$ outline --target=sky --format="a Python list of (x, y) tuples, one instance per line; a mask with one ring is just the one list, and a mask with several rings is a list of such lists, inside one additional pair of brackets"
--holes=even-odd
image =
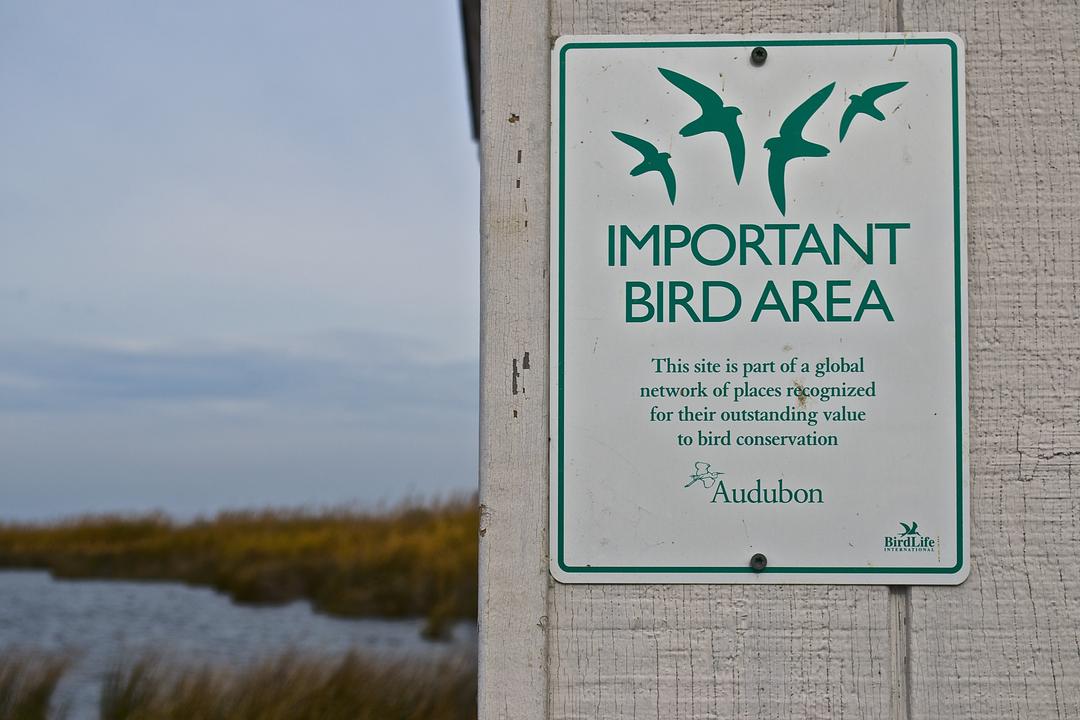
[(183, 517), (230, 507), (372, 505), (472, 491), (476, 488), (479, 276), (477, 147), (471, 136), (458, 3), (256, 2), (0, 1), (0, 467), (0, 519), (43, 519), (86, 513), (162, 510)]

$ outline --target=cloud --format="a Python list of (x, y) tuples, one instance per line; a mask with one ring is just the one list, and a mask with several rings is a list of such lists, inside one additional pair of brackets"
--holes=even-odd
[(329, 335), (277, 346), (248, 344), (154, 344), (127, 342), (38, 342), (0, 343), (0, 412), (36, 411), (75, 412), (90, 410), (198, 407), (210, 404), (261, 407), (277, 404), (314, 411), (319, 409), (362, 416), (413, 415), (471, 413), (475, 407), (478, 388), (475, 361), (425, 361), (419, 343), (371, 333)]
[(193, 343), (171, 344), (114, 341), (0, 343), (0, 455), (4, 460), (0, 490), (0, 517), (52, 517), (79, 513), (160, 508), (183, 516), (225, 508), (374, 502), (476, 489), (478, 371), (475, 360), (435, 360), (424, 343), (376, 334), (339, 332), (269, 345)]

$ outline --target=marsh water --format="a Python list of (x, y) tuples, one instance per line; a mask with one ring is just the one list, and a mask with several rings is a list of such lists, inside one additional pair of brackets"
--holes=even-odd
[(74, 662), (57, 690), (56, 703), (67, 706), (69, 720), (95, 719), (104, 675), (116, 665), (147, 653), (181, 663), (238, 667), (291, 650), (322, 657), (339, 657), (351, 651), (386, 659), (433, 658), (448, 653), (475, 652), (476, 624), (463, 623), (453, 628), (453, 637), (447, 642), (429, 642), (421, 639), (422, 620), (338, 619), (314, 613), (306, 602), (274, 607), (240, 606), (213, 590), (166, 583), (54, 580), (48, 573), (32, 571), (0, 571), (0, 653), (41, 650), (67, 653)]

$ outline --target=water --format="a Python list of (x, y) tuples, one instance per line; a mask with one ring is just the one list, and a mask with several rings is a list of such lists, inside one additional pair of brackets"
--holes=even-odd
[(56, 701), (68, 705), (70, 720), (95, 720), (103, 676), (118, 663), (131, 660), (148, 651), (177, 662), (240, 667), (291, 649), (324, 657), (337, 657), (354, 650), (383, 659), (432, 658), (475, 649), (476, 629), (472, 622), (456, 625), (451, 642), (431, 643), (420, 638), (422, 620), (345, 620), (315, 614), (306, 602), (277, 607), (236, 606), (225, 596), (211, 590), (166, 583), (55, 580), (43, 571), (0, 572), (0, 654), (13, 649), (59, 651), (74, 659), (57, 692)]

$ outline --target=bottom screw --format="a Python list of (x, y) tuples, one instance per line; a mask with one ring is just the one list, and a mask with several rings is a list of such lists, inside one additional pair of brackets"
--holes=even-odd
[(755, 553), (750, 560), (750, 567), (754, 572), (761, 573), (766, 567), (768, 562), (766, 556), (761, 553)]

